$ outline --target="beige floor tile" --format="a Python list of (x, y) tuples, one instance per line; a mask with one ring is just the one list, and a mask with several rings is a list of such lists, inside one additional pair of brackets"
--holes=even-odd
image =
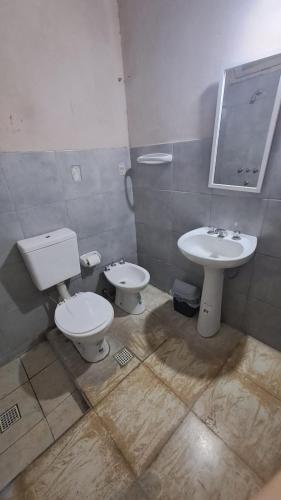
[(56, 358), (56, 356), (50, 345), (47, 341), (43, 341), (21, 356), (21, 359), (29, 378), (33, 377), (35, 375), (40, 371), (52, 363)]
[(281, 352), (271, 348), (251, 337), (248, 337), (241, 357), (235, 353), (230, 362), (234, 364), (236, 368), (241, 374), (245, 375), (258, 385), (263, 388), (276, 397), (281, 400)]
[(46, 417), (54, 438), (57, 439), (67, 430), (78, 420), (82, 417), (86, 410), (86, 405), (83, 401), (78, 391), (75, 391), (69, 396)]
[[(0, 490), (3, 488), (32, 462), (37, 457), (53, 443), (53, 438), (45, 419), (43, 419), (28, 432), (2, 454), (0, 458)], [(19, 498), (25, 498), (21, 490)], [(5, 498), (5, 491), (2, 495), (0, 492), (0, 498)]]
[(137, 480), (135, 481), (134, 481), (130, 487), (126, 489), (126, 491), (121, 492), (120, 495), (116, 496), (111, 500), (149, 500), (148, 496), (146, 494), (143, 489), (140, 485)]
[(145, 304), (146, 310), (147, 308), (150, 312), (156, 309), (167, 302), (171, 300), (171, 296), (167, 293), (162, 291), (154, 286), (149, 284), (142, 292), (142, 294)]
[(0, 434), (0, 454), (4, 451), (39, 422), (43, 417), (42, 412), (29, 382), (27, 382), (21, 386), (4, 398), (0, 400), (0, 415), (17, 403), (22, 418), (16, 422), (7, 430)]
[[(190, 328), (188, 334), (184, 337), (175, 337), (168, 340), (155, 352), (148, 358), (146, 359), (145, 364), (173, 390), (187, 405), (191, 406), (209, 384), (218, 374), (228, 357), (242, 338), (242, 334), (231, 328), (223, 325), (218, 335), (207, 339), (199, 336), (194, 327)], [(243, 348), (242, 341), (239, 348)]]
[[(124, 460), (102, 425), (100, 419), (92, 412), (81, 420), (71, 429), (41, 457), (8, 488), (3, 498), (17, 500), (60, 500), (64, 499), (71, 500), (83, 499), (106, 500), (115, 500), (121, 492), (129, 489), (134, 479)], [(33, 466), (36, 470), (36, 474), (31, 478)], [(60, 451), (55, 454), (56, 447)]]
[(123, 345), (113, 334), (107, 336), (110, 344), (110, 353), (105, 359), (98, 363), (88, 363), (82, 358), (72, 343), (56, 330), (52, 330), (48, 335), (50, 342), (67, 368), (80, 391), (84, 393), (88, 400), (93, 406), (100, 401), (115, 387), (134, 369), (140, 364), (139, 360), (135, 358), (129, 362), (126, 366), (121, 368), (118, 364), (112, 357), (113, 354), (121, 349)]
[(145, 318), (141, 319), (137, 316), (130, 315), (125, 319), (117, 324), (114, 325), (113, 334), (124, 344), (141, 360), (143, 360), (159, 347), (168, 337), (169, 332), (163, 323), (159, 321), (158, 317), (152, 313), (149, 313)]
[(0, 399), (4, 398), (7, 395), (23, 384), (27, 381), (27, 377), (24, 369), (21, 363), (19, 358), (18, 358), (3, 366), (0, 369)]
[(257, 386), (248, 379), (235, 372), (226, 374), (208, 388), (194, 406), (195, 413), (203, 420), (258, 474), (266, 481), (281, 467), (281, 435), (280, 431), (281, 415), (281, 402)]
[(146, 472), (141, 480), (141, 484), (151, 500), (208, 500), (212, 499), (231, 500), (246, 500), (261, 488), (261, 482), (257, 477), (232, 451), (199, 420), (191, 412), (164, 447), (155, 461)]
[(172, 433), (187, 413), (187, 407), (155, 377), (150, 370), (142, 365), (135, 370), (113, 391), (96, 407), (96, 411), (102, 418), (118, 447), (131, 465), (137, 476), (148, 466)]
[(48, 415), (53, 410), (66, 398), (72, 393), (75, 388), (62, 364), (57, 360), (33, 377), (30, 381), (42, 408), (45, 415)]

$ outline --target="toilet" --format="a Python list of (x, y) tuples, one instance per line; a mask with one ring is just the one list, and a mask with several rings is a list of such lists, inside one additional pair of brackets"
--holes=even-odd
[(60, 297), (60, 301), (55, 310), (55, 323), (57, 327), (67, 338), (71, 340), (83, 358), (89, 362), (97, 362), (103, 359), (108, 355), (110, 348), (105, 336), (114, 318), (113, 306), (104, 298), (94, 292), (81, 292), (71, 296), (64, 281), (81, 273), (80, 268), (77, 237), (75, 232), (67, 228), (63, 228), (49, 233), (18, 241), (17, 245), (35, 285), (40, 291), (56, 286)]
[(121, 259), (120, 262), (116, 262), (106, 267), (104, 273), (109, 282), (116, 288), (115, 304), (127, 313), (136, 315), (144, 312), (145, 306), (141, 292), (148, 284), (150, 280), (150, 275), (147, 270), (135, 264), (127, 262)]

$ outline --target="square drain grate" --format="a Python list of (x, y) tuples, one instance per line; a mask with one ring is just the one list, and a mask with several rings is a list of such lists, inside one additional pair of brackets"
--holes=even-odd
[(122, 348), (122, 349), (113, 355), (113, 357), (121, 367), (122, 367), (128, 364), (129, 361), (134, 358), (134, 355), (125, 347)]
[(2, 433), (7, 430), (16, 422), (21, 419), (21, 415), (17, 404), (5, 411), (4, 413), (0, 415), (0, 430)]

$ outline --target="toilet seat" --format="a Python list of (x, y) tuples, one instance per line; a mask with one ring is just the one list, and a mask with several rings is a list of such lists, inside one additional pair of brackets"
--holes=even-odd
[(105, 329), (108, 324), (112, 321), (114, 314), (112, 306), (106, 299), (95, 293), (89, 292), (85, 292), (83, 293), (79, 293), (61, 303), (56, 307), (55, 316), (55, 322), (57, 327), (65, 334), (76, 339), (83, 338), (96, 334)]

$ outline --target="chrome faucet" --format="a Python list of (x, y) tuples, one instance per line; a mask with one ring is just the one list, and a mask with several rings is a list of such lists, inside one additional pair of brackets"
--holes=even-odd
[(241, 238), (240, 233), (241, 235), (240, 230), (237, 230), (237, 229), (233, 231), (232, 239), (235, 240), (240, 240)]
[(215, 231), (215, 235), (216, 233), (219, 238), (223, 238), (226, 237), (227, 233), (227, 231), (225, 229), (221, 228), (216, 228)]

